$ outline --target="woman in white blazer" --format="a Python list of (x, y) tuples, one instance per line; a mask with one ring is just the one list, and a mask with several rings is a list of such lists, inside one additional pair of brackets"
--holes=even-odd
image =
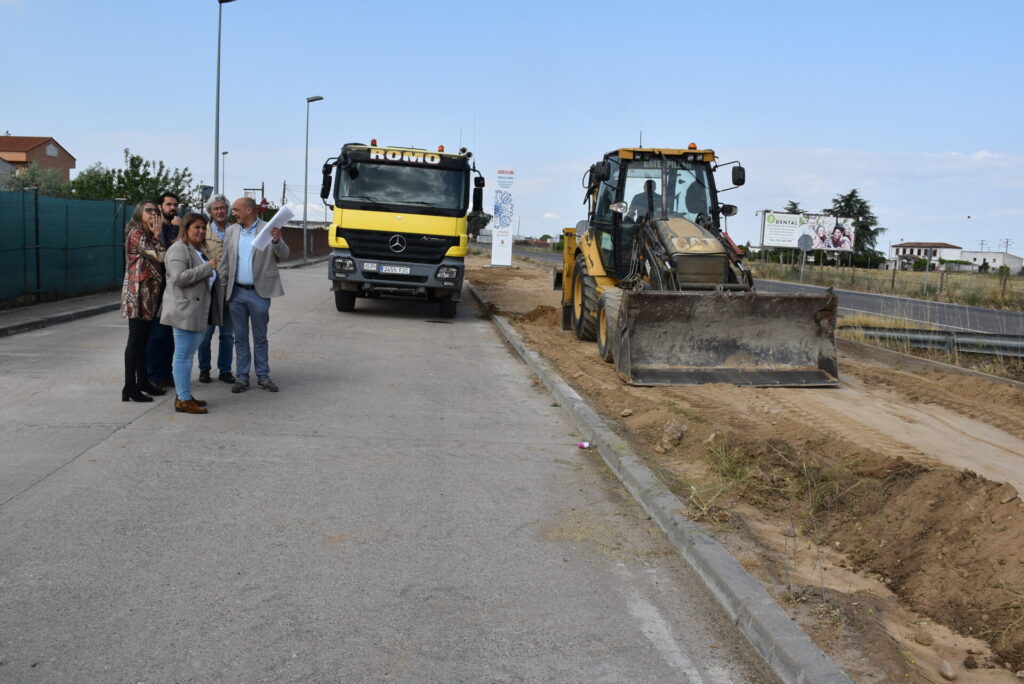
[(172, 327), (175, 347), (172, 369), (176, 393), (175, 410), (182, 413), (207, 414), (206, 402), (194, 398), (191, 393), (191, 382), (193, 359), (208, 325), (221, 325), (224, 300), (222, 286), (217, 271), (217, 262), (208, 258), (203, 251), (208, 221), (203, 214), (189, 213), (184, 217), (177, 240), (168, 248), (165, 259), (166, 282), (161, 311), (161, 322)]

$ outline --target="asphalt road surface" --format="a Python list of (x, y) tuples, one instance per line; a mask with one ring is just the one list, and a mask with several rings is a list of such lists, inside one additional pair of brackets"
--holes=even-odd
[[(840, 313), (863, 313), (894, 318), (925, 326), (931, 325), (947, 329), (996, 334), (1024, 335), (1024, 313), (926, 301), (908, 298), (843, 290), (835, 290), (839, 298)], [(759, 291), (780, 293), (823, 292), (824, 287), (758, 279), (754, 282)], [(561, 254), (517, 249), (513, 254), (561, 265)]]
[(120, 402), (126, 324), (116, 312), (0, 339), (0, 622), (0, 682), (335, 681), (459, 682), (576, 681), (769, 682), (771, 674), (661, 535), (592, 453), (579, 448), (569, 420), (512, 355), (481, 312), (465, 301), (454, 320), (435, 319), (435, 306), (396, 300), (358, 300), (356, 314), (336, 313), (322, 266), (283, 272), (286, 295), (273, 301), (270, 326), (271, 374), (282, 390), (231, 395), (227, 384), (195, 385), (196, 395), (209, 401), (209, 416), (176, 415), (170, 395), (148, 404)]

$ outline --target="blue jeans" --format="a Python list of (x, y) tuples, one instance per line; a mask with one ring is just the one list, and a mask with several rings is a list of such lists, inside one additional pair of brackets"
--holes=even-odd
[(178, 399), (184, 401), (192, 399), (191, 388), (191, 381), (193, 358), (203, 337), (204, 333), (199, 331), (191, 331), (173, 328), (173, 335), (175, 347), (172, 366), (172, 373), (175, 383), (175, 388)]
[[(232, 334), (230, 317), (226, 308), (223, 313), (224, 319), (220, 327), (218, 345), (217, 368), (222, 373), (230, 373), (232, 367), (234, 339)], [(211, 370), (211, 343), (216, 325), (209, 325), (198, 349), (199, 370)]]
[(228, 304), (235, 344), (236, 376), (240, 382), (249, 382), (251, 360), (249, 342), (249, 332), (251, 324), (253, 342), (251, 354), (255, 357), (254, 364), (257, 378), (269, 377), (269, 349), (267, 334), (271, 299), (260, 297), (255, 290), (250, 290), (235, 286)]

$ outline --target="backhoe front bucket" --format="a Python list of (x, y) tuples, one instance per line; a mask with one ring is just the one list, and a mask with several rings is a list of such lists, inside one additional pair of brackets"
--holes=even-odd
[(632, 385), (682, 385), (716, 383), (756, 386), (825, 386), (838, 384), (837, 354), (834, 334), (837, 300), (834, 294), (772, 294), (716, 291), (709, 292), (626, 292), (620, 311), (615, 357), (616, 369)]

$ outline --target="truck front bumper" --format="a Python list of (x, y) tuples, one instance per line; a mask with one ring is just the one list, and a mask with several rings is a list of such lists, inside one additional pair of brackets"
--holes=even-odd
[(334, 291), (375, 292), (416, 296), (449, 296), (454, 301), (460, 301), (465, 269), (463, 258), (444, 257), (440, 264), (429, 264), (354, 257), (349, 249), (334, 249), (328, 262), (328, 275)]

